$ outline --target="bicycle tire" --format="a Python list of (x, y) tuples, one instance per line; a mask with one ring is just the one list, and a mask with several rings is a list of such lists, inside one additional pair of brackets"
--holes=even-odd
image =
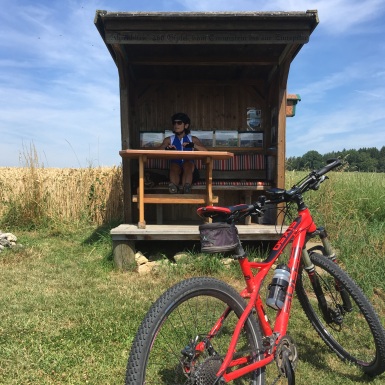
[[(310, 282), (309, 276), (303, 267), (300, 268), (296, 286), (296, 292), (300, 303), (308, 319), (324, 342), (335, 352), (340, 359), (350, 362), (358, 366), (367, 374), (371, 376), (379, 375), (385, 371), (385, 332), (373, 307), (365, 295), (355, 282), (334, 262), (321, 254), (311, 251), (310, 258), (315, 266), (317, 278), (322, 285), (323, 293), (330, 309), (331, 319), (326, 320), (324, 315), (320, 309), (316, 295)], [(344, 305), (340, 292), (342, 288), (346, 290), (344, 295), (348, 294), (352, 307), (350, 312), (345, 310), (350, 306)]]
[[(229, 344), (237, 320), (243, 312), (246, 305), (244, 299), (232, 287), (217, 279), (205, 277), (198, 277), (185, 280), (168, 289), (151, 307), (141, 324), (132, 345), (127, 365), (125, 384), (130, 385), (177, 385), (187, 384), (196, 385), (213, 383)], [(245, 351), (251, 353), (254, 361), (262, 358), (262, 346), (260, 329), (254, 316), (250, 315), (246, 321), (235, 351)], [(204, 339), (227, 308), (231, 310), (218, 332), (212, 337), (199, 357), (187, 354), (195, 351), (196, 344)], [(232, 383), (241, 385), (251, 383), (251, 379), (255, 380), (255, 385), (265, 385), (264, 367), (237, 379)]]

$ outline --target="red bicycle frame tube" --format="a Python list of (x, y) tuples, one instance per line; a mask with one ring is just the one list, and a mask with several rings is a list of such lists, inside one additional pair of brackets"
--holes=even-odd
[[(299, 211), (298, 216), (288, 228), (274, 246), (268, 258), (262, 262), (251, 262), (246, 258), (239, 259), (240, 266), (242, 270), (246, 284), (246, 288), (241, 293), (242, 297), (250, 299), (235, 328), (227, 353), (221, 366), (217, 373), (217, 377), (221, 376), (227, 382), (231, 381), (268, 364), (273, 360), (276, 346), (282, 336), (286, 335), (290, 314), (290, 310), (297, 279), (303, 247), (304, 247), (307, 233), (312, 233), (317, 229), (308, 208)], [(259, 292), (261, 284), (272, 266), (282, 253), (285, 248), (291, 241), (292, 243), (288, 266), (290, 270), (290, 277), (283, 308), (277, 312), (273, 330), (267, 318)], [(262, 331), (263, 335), (269, 337), (275, 336), (274, 345), (270, 353), (265, 352), (265, 358), (254, 363), (246, 365), (229, 373), (225, 373), (227, 368), (236, 366), (248, 360), (233, 359), (234, 354), (240, 333), (253, 309), (255, 308)], [(258, 270), (254, 275), (253, 270)]]

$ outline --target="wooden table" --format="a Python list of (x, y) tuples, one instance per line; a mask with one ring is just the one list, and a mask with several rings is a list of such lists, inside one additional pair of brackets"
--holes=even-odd
[[(212, 176), (213, 160), (219, 160), (232, 158), (234, 154), (229, 152), (219, 151), (189, 151), (161, 150), (127, 149), (119, 152), (122, 158), (139, 159), (139, 183), (137, 200), (139, 212), (139, 217), (138, 228), (146, 228), (146, 223), (144, 217), (144, 203), (167, 204), (183, 203), (213, 205), (214, 199), (212, 189)], [(206, 188), (204, 196), (196, 194), (144, 194), (144, 168), (146, 161), (150, 158), (165, 159), (169, 160), (174, 159), (179, 159), (190, 160), (203, 159), (206, 164)]]

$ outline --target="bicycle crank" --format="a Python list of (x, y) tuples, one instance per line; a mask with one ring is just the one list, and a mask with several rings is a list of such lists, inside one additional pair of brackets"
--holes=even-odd
[(295, 385), (295, 370), (297, 363), (298, 359), (298, 355), (297, 348), (293, 340), (290, 336), (286, 335), (281, 338), (281, 339), (277, 346), (275, 357), (275, 360), (279, 371), (279, 375), (285, 377), (288, 381), (288, 385)]

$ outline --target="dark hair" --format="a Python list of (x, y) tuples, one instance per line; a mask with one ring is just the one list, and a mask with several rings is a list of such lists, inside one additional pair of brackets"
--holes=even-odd
[(188, 134), (190, 133), (190, 119), (188, 115), (184, 113), (180, 112), (173, 114), (171, 118), (172, 125), (176, 120), (180, 120), (185, 124), (189, 124), (189, 127), (187, 128), (185, 128), (185, 133)]
[(184, 123), (186, 124), (190, 124), (190, 119), (188, 115), (184, 113), (178, 112), (179, 113), (175, 113), (171, 118), (171, 120), (172, 124), (175, 120), (180, 120)]

